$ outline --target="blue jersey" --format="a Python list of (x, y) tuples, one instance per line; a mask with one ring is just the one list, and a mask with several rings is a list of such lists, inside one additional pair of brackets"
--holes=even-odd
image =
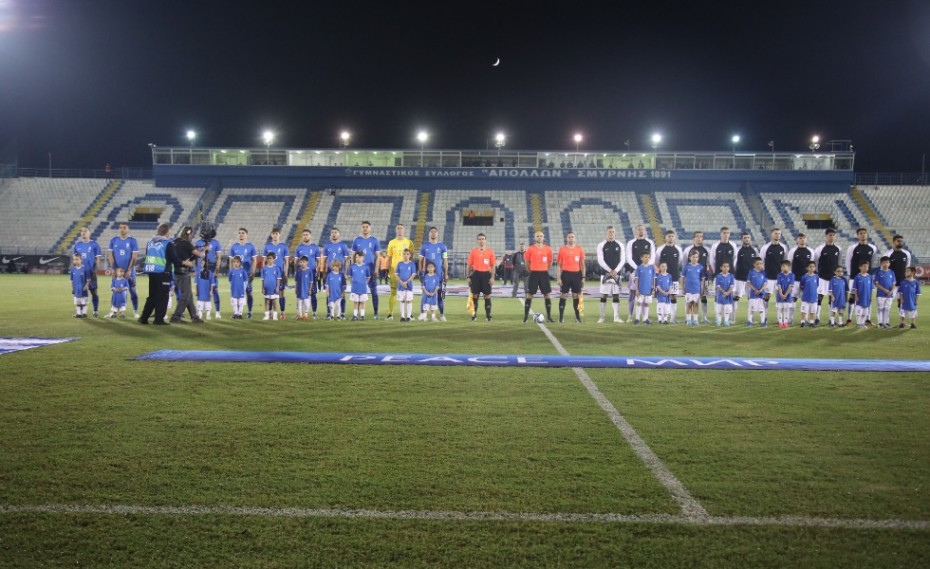
[(413, 283), (412, 281), (406, 284), (402, 281), (406, 281), (412, 277), (416, 272), (416, 265), (412, 262), (399, 262), (396, 269), (398, 280), (397, 291), (413, 291)]
[(803, 275), (800, 280), (801, 297), (801, 301), (807, 303), (817, 303), (818, 297), (819, 275), (815, 274), (812, 275), (808, 274)]
[(705, 278), (705, 268), (700, 263), (693, 265), (689, 263), (682, 269), (682, 276), (684, 280), (685, 294), (697, 294), (702, 293), (702, 284)]
[(636, 270), (635, 276), (636, 280), (637, 292), (642, 295), (652, 295), (654, 286), (656, 271), (654, 265), (648, 264), (650, 265), (640, 265)]
[(241, 260), (241, 265), (247, 274), (251, 274), (254, 259), (257, 255), (257, 251), (254, 245), (250, 243), (241, 244), (237, 242), (230, 246), (229, 256), (232, 257), (238, 256)]
[(336, 272), (330, 271), (326, 277), (325, 284), (327, 288), (327, 298), (330, 303), (338, 301), (342, 299), (344, 294), (344, 275), (340, 272)]
[(82, 267), (85, 273), (92, 274), (95, 272), (96, 264), (96, 259), (101, 256), (101, 251), (99, 246), (96, 241), (91, 240), (87, 242), (80, 241), (76, 242), (73, 248), (73, 253), (81, 256), (82, 260)]
[(315, 244), (307, 244), (301, 243), (295, 248), (294, 255), (295, 260), (299, 261), (301, 257), (306, 256), (308, 259), (308, 267), (311, 273), (316, 273), (318, 262), (320, 255), (320, 248)]
[(875, 287), (874, 278), (868, 274), (865, 275), (857, 274), (854, 280), (852, 287), (856, 294), (856, 306), (864, 308), (869, 308), (871, 304), (872, 291)]
[(111, 288), (112, 294), (111, 301), (111, 305), (117, 308), (121, 308), (126, 306), (127, 293), (129, 285), (127, 278), (113, 278), (111, 281)]
[(834, 295), (833, 301), (832, 301), (830, 306), (833, 308), (846, 308), (847, 290), (847, 280), (842, 277), (838, 277), (834, 276), (830, 281), (830, 293)]
[[(426, 241), (421, 247), (419, 254), (419, 256), (425, 259), (426, 263), (432, 262), (435, 265), (436, 273), (442, 276), (443, 274), (443, 260), (448, 257), (448, 249), (444, 243), (438, 242), (434, 244)], [(425, 263), (424, 265), (424, 272), (425, 270)]]
[(349, 271), (349, 275), (351, 279), (351, 288), (350, 292), (353, 294), (367, 294), (369, 291), (368, 282), (372, 275), (370, 267), (365, 264), (351, 264)]
[(331, 268), (333, 260), (339, 260), (345, 268), (346, 261), (350, 254), (348, 247), (342, 242), (329, 242), (322, 247), (322, 256), (326, 258), (327, 268)]
[(235, 268), (229, 270), (228, 277), (230, 284), (230, 298), (244, 298), (246, 294), (246, 286), (248, 281), (249, 273), (244, 268), (234, 269)]
[(764, 271), (758, 271), (754, 269), (749, 271), (747, 278), (747, 283), (751, 284), (752, 286), (749, 291), (749, 299), (759, 299), (764, 298), (766, 291), (767, 279)]
[(261, 271), (261, 277), (264, 295), (274, 295), (279, 293), (279, 286), (281, 279), (282, 269), (276, 265), (272, 266), (264, 266)]
[(793, 286), (795, 283), (795, 275), (790, 272), (788, 273), (778, 273), (776, 279), (776, 303), (790, 303), (794, 301), (793, 295), (791, 293)]
[(299, 299), (305, 299), (309, 298), (311, 288), (311, 284), (314, 280), (314, 272), (309, 267), (306, 269), (297, 269), (295, 272), (295, 276), (294, 280), (296, 297)]
[(888, 291), (887, 293), (878, 288), (877, 298), (889, 298), (893, 296), (893, 290), (896, 280), (895, 273), (890, 269), (886, 271), (878, 270), (874, 277), (876, 288), (880, 285)]
[(422, 300), (424, 305), (436, 305), (438, 299), (436, 293), (439, 288), (442, 281), (442, 276), (438, 273), (431, 275), (427, 274), (423, 276), (422, 287), (425, 292), (429, 292), (432, 296), (428, 296), (424, 293)]
[(199, 272), (196, 279), (197, 293), (197, 301), (208, 301), (212, 299), (212, 291), (211, 289), (213, 282), (212, 276), (208, 275), (207, 279), (201, 278)]
[(289, 250), (284, 243), (275, 244), (270, 242), (265, 245), (262, 255), (266, 255), (270, 252), (275, 254), (275, 265), (280, 269), (282, 278), (284, 275), (285, 261), (289, 256)]
[(124, 239), (117, 236), (112, 238), (109, 244), (109, 248), (113, 256), (115, 267), (123, 268), (126, 273), (127, 278), (131, 278), (134, 273), (134, 266), (131, 266), (132, 256), (134, 252), (138, 257), (139, 250), (137, 240), (131, 236)]
[(373, 236), (366, 238), (359, 236), (352, 241), (352, 252), (361, 252), (364, 256), (364, 264), (369, 267), (371, 274), (374, 275), (376, 262), (381, 249), (379, 240)]
[(903, 279), (898, 286), (898, 291), (901, 297), (901, 310), (909, 311), (913, 311), (917, 309), (917, 296), (921, 294), (921, 289), (920, 282), (916, 279)]
[[(719, 273), (715, 278), (716, 303), (721, 304), (733, 304), (733, 288), (735, 284), (735, 276), (731, 273), (725, 274)], [(731, 292), (726, 296), (722, 293), (727, 291)]]
[[(670, 293), (673, 279), (670, 273), (663, 274), (656, 274), (656, 297), (658, 303), (670, 303), (671, 301)], [(666, 294), (662, 293), (659, 289), (666, 291)]]
[(86, 297), (88, 293), (84, 288), (88, 281), (88, 277), (83, 266), (80, 268), (72, 267), (70, 271), (70, 278), (72, 286), (73, 297)]

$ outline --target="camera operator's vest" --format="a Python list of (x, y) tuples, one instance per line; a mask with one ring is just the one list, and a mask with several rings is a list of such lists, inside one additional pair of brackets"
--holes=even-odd
[(166, 272), (166, 249), (168, 240), (164, 238), (160, 238), (156, 238), (148, 242), (146, 248), (146, 253), (144, 265), (144, 272), (149, 273), (161, 273)]

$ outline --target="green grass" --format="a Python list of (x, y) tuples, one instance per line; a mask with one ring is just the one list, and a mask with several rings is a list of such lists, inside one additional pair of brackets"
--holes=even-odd
[[(483, 512), (678, 514), (677, 506), (619, 434), (569, 369), (548, 369), (151, 362), (131, 358), (158, 349), (199, 349), (472, 353), (557, 353), (536, 325), (522, 323), (519, 303), (509, 298), (494, 301), (495, 322), (468, 322), (462, 298), (448, 298), (447, 323), (214, 321), (201, 326), (143, 327), (131, 321), (73, 320), (67, 277), (2, 275), (0, 279), (0, 336), (78, 337), (78, 341), (0, 356), (0, 505), (63, 504), (187, 505)], [(928, 564), (930, 531), (584, 523), (295, 519), (211, 515), (193, 516), (0, 513), (0, 566), (441, 566), (652, 566), (914, 567)], [(688, 490), (713, 516), (782, 516), (930, 520), (930, 374), (629, 370), (595, 369), (588, 374)], [(589, 300), (587, 323), (549, 326), (571, 354), (927, 358), (929, 334), (924, 330), (736, 329), (594, 325), (597, 303)]]

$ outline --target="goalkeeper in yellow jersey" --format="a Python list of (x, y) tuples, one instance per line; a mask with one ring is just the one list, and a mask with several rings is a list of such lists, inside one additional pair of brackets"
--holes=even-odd
[(405, 226), (399, 223), (395, 228), (395, 238), (389, 242), (386, 250), (387, 254), (389, 267), (390, 289), (388, 312), (387, 320), (393, 320), (393, 314), (395, 303), (396, 303), (398, 282), (396, 274), (397, 265), (403, 261), (403, 252), (406, 250), (413, 250), (413, 245), (411, 240), (405, 236)]

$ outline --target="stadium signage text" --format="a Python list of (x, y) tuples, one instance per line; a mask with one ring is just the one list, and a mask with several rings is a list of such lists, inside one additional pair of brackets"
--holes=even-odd
[(631, 170), (609, 169), (564, 169), (542, 168), (402, 168), (347, 168), (344, 173), (351, 177), (408, 177), (427, 178), (433, 177), (448, 178), (557, 178), (610, 179), (670, 179), (672, 172), (664, 170)]
[(609, 368), (641, 369), (782, 370), (841, 371), (930, 371), (930, 360), (835, 360), (813, 359), (779, 359), (719, 357), (680, 358), (672, 357), (523, 355), (473, 354), (363, 353), (315, 352), (270, 352), (161, 350), (136, 357), (142, 360), (220, 362), (264, 362), (324, 364), (390, 365), (461, 366)]

